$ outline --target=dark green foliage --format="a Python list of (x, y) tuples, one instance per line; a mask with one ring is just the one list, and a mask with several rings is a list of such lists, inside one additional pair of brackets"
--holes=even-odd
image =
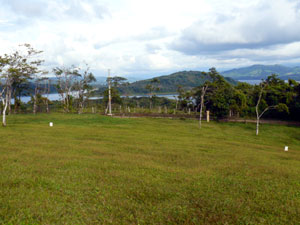
[[(267, 108), (271, 110), (267, 110), (264, 116), (268, 118), (300, 120), (299, 99), (299, 94), (300, 84), (292, 80), (287, 83), (280, 79), (274, 74), (270, 76), (259, 85), (252, 85), (245, 83), (239, 83), (234, 86), (229, 83), (213, 68), (206, 75), (212, 78), (209, 82), (209, 87), (206, 94), (205, 101), (206, 110), (210, 110), (215, 118), (221, 118), (226, 117), (229, 115), (255, 117), (255, 107), (257, 103), (259, 94), (263, 85), (262, 98), (259, 107), (259, 111), (262, 112)], [(201, 90), (202, 86), (194, 89), (194, 97), (196, 100), (197, 107), (200, 103)]]
[[(122, 104), (122, 97), (121, 99), (119, 91), (116, 88), (112, 87), (111, 90), (112, 104)], [(107, 89), (102, 93), (103, 97), (103, 104), (106, 105), (107, 105), (108, 101), (108, 89)]]

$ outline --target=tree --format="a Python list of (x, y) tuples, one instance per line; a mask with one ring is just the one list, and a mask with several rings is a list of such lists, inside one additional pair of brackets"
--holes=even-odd
[[(116, 104), (122, 104), (122, 100), (120, 94), (118, 90), (118, 88), (126, 84), (127, 84), (127, 79), (123, 77), (117, 76), (113, 76), (115, 77), (111, 77), (107, 78), (107, 83), (112, 85), (111, 88), (110, 92), (111, 96), (111, 102), (115, 103)], [(104, 97), (104, 102), (109, 102), (109, 89), (107, 89), (102, 93)], [(107, 113), (109, 106), (109, 104), (108, 103), (106, 110)]]
[(96, 79), (93, 74), (94, 73), (89, 72), (89, 68), (87, 64), (85, 69), (82, 74), (80, 70), (79, 69), (78, 75), (79, 73), (79, 80), (76, 80), (74, 84), (73, 89), (77, 94), (78, 98), (78, 113), (80, 114), (82, 113), (84, 108), (84, 104), (90, 95), (92, 90), (92, 88), (91, 83), (96, 81)]
[(212, 111), (213, 114), (217, 119), (225, 117), (229, 114), (230, 106), (230, 101), (233, 97), (234, 91), (234, 87), (221, 76), (215, 69), (216, 68), (211, 68), (208, 74), (208, 77), (211, 81), (209, 85), (210, 88), (206, 91), (207, 101), (206, 105), (209, 110)]
[[(43, 80), (44, 81), (48, 79), (45, 77), (40, 77), (36, 76), (34, 84), (35, 84), (35, 86), (33, 98), (33, 114), (36, 114), (37, 113), (38, 99), (38, 98), (42, 97), (40, 91), (41, 93), (41, 88), (42, 88), (40, 84)], [(47, 103), (48, 105), (48, 102)]]
[(12, 82), (12, 78), (5, 70), (9, 63), (9, 57), (6, 55), (3, 57), (0, 56), (0, 61), (1, 83), (1, 88), (2, 86), (1, 93), (1, 99), (3, 107), (3, 111), (2, 113), (3, 117), (2, 124), (4, 126), (6, 126), (6, 112), (8, 104), (9, 98), (9, 93), (11, 86)]
[(113, 76), (115, 77), (111, 77), (107, 78), (107, 82), (109, 82), (110, 81), (112, 85), (113, 88), (117, 88), (121, 86), (126, 83), (127, 79), (123, 77), (117, 76)]
[(201, 88), (201, 98), (200, 107), (199, 122), (199, 128), (201, 128), (202, 118), (202, 112), (204, 104), (204, 98), (207, 90), (209, 86), (209, 82), (205, 82)]
[(258, 92), (258, 97), (257, 102), (255, 107), (256, 115), (256, 135), (260, 134), (259, 133), (259, 126), (261, 117), (269, 110), (273, 109), (277, 109), (280, 112), (289, 112), (289, 110), (286, 104), (281, 102), (280, 103), (281, 99), (277, 96), (281, 94), (277, 92), (280, 85), (284, 85), (284, 81), (283, 81), (279, 79), (274, 74), (270, 76), (266, 79), (267, 80), (261, 82), (259, 86), (257, 86)]
[(64, 67), (61, 68), (57, 67), (53, 69), (54, 74), (55, 72), (56, 77), (58, 80), (56, 85), (59, 95), (61, 96), (62, 102), (64, 108), (64, 112), (68, 112), (71, 110), (73, 97), (72, 96), (72, 91), (75, 79), (81, 76), (79, 73), (79, 68), (78, 68), (73, 65), (72, 66), (68, 68)]
[(153, 78), (150, 82), (150, 84), (148, 84), (144, 87), (149, 91), (150, 99), (150, 110), (152, 109), (153, 103), (153, 97), (155, 97), (155, 94), (154, 96), (153, 92), (158, 91), (161, 89), (158, 86), (158, 85), (160, 82), (157, 78)]
[(48, 78), (44, 80), (44, 90), (43, 94), (47, 96), (44, 98), (44, 102), (46, 106), (46, 112), (48, 113), (50, 112), (49, 107), (49, 97), (51, 86), (51, 80)]
[[(11, 108), (11, 101), (13, 90), (18, 86), (17, 84), (23, 83), (32, 78), (33, 75), (37, 74), (40, 70), (38, 69), (42, 62), (43, 61), (35, 58), (43, 51), (38, 51), (34, 49), (28, 44), (20, 45), (21, 49), (18, 51), (16, 51), (9, 55), (5, 53), (4, 57), (1, 57), (1, 77), (2, 83), (1, 98), (3, 106), (3, 120), (2, 122), (3, 126), (6, 126), (6, 111), (8, 107), (10, 114)], [(17, 99), (15, 96), (15, 100)]]
[(180, 109), (184, 109), (184, 110), (192, 107), (193, 109), (193, 100), (192, 102), (193, 92), (191, 91), (185, 91), (181, 85), (179, 85), (177, 86), (178, 98), (175, 95), (174, 97), (176, 101), (176, 111), (177, 109), (178, 102), (179, 104)]

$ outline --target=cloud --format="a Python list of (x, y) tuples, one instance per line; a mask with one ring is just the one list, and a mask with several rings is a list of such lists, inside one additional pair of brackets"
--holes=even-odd
[(163, 49), (158, 45), (149, 43), (145, 45), (146, 51), (151, 54), (153, 54), (157, 53), (161, 50)]
[(92, 70), (97, 71), (105, 76), (109, 67), (114, 73), (125, 75), (165, 74), (182, 70), (193, 70), (209, 68), (213, 66), (219, 68), (229, 68), (257, 63), (280, 63), (299, 62), (300, 42), (300, 4), (299, 0), (278, 0), (270, 2), (269, 0), (223, 0), (163, 0), (142, 1), (138, 0), (117, 0), (111, 1), (91, 0), (0, 0), (0, 55), (10, 52), (17, 48), (18, 44), (29, 43), (38, 50), (44, 51), (45, 66), (51, 70), (54, 66), (79, 64), (85, 61), (90, 65)]
[(200, 54), (213, 54), (221, 51), (225, 51), (237, 49), (252, 49), (266, 47), (274, 45), (290, 43), (300, 41), (300, 15), (299, 4), (295, 1), (281, 0), (273, 1), (261, 0), (249, 7), (232, 7), (230, 10), (219, 13), (214, 12), (212, 15), (207, 15), (202, 18), (189, 27), (182, 31), (180, 37), (173, 42), (170, 47), (185, 54), (195, 55)]
[(103, 19), (106, 15), (110, 15), (108, 9), (102, 5), (97, 1), (79, 0), (58, 0), (54, 1), (46, 0), (28, 0), (24, 1), (20, 0), (0, 0), (1, 7), (11, 16), (11, 20), (16, 22), (18, 25), (19, 21), (29, 21), (34, 22), (36, 19), (56, 21), (75, 19), (76, 20), (85, 20), (85, 21), (93, 19)]

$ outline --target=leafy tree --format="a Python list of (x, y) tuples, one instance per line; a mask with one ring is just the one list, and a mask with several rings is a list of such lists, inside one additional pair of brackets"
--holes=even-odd
[(111, 77), (107, 78), (107, 82), (111, 82), (113, 88), (117, 88), (124, 85), (126, 83), (127, 79), (123, 77), (117, 76), (113, 76), (115, 77)]
[(215, 68), (211, 68), (208, 73), (204, 73), (210, 81), (208, 81), (202, 85), (195, 89), (195, 95), (196, 104), (201, 111), (201, 105), (203, 108), (204, 104), (204, 94), (206, 97), (206, 108), (210, 110), (217, 117), (215, 118), (220, 118), (225, 117), (228, 113), (230, 109), (230, 101), (232, 97), (234, 88), (225, 80), (223, 76), (218, 73)]

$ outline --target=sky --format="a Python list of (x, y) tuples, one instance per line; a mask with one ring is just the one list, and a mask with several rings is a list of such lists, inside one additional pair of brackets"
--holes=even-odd
[(276, 64), (300, 66), (300, 0), (167, 0), (0, 0), (0, 55), (13, 52), (20, 44), (29, 43), (36, 49), (44, 51), (41, 56), (45, 61), (44, 66), (49, 70), (56, 67), (82, 66), (87, 63), (96, 76), (106, 76), (107, 70), (111, 69), (112, 75), (131, 77), (149, 77), (163, 75), (182, 70), (205, 70), (215, 66), (219, 71), (257, 64), (271, 65)]

